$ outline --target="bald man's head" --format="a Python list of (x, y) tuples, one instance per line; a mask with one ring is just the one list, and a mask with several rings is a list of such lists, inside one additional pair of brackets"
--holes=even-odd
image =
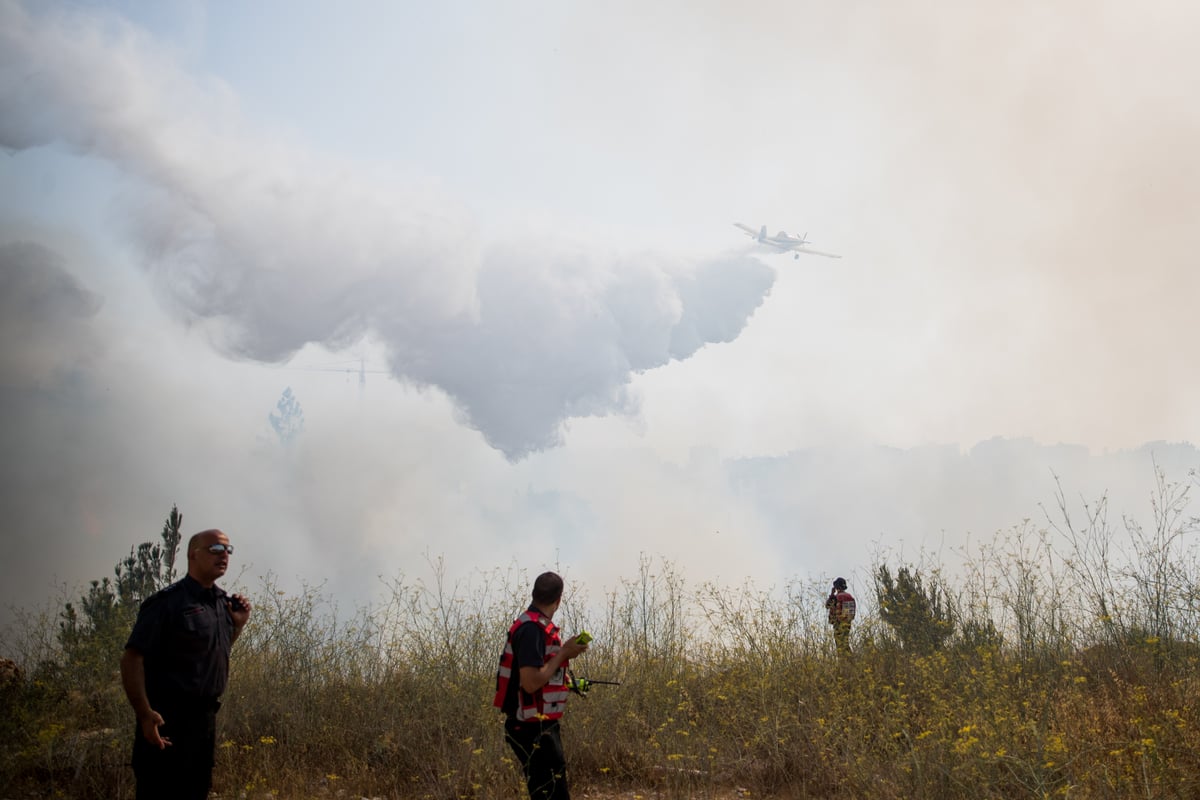
[(194, 534), (189, 540), (187, 548), (188, 575), (205, 587), (211, 587), (227, 570), (232, 549), (226, 534), (218, 529), (211, 529)]

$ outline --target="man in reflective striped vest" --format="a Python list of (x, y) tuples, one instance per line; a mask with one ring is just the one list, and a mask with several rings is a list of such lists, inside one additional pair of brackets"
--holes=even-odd
[(500, 662), (494, 705), (506, 714), (505, 729), (506, 740), (522, 765), (530, 797), (534, 800), (569, 800), (565, 761), (559, 725), (569, 693), (567, 672), (569, 661), (587, 650), (587, 645), (578, 643), (576, 636), (563, 643), (552, 619), (560, 604), (563, 591), (563, 579), (555, 573), (547, 572), (537, 576), (532, 592), (532, 605), (510, 625)]

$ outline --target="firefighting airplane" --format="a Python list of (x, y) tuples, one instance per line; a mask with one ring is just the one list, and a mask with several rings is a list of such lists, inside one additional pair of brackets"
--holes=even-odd
[(747, 225), (740, 223), (734, 223), (735, 226), (757, 241), (761, 245), (772, 248), (781, 253), (792, 252), (798, 261), (800, 253), (810, 254), (833, 258), (840, 258), (840, 255), (819, 251), (808, 247), (807, 234), (800, 236), (791, 235), (782, 230), (773, 236), (768, 234), (765, 224), (757, 231)]

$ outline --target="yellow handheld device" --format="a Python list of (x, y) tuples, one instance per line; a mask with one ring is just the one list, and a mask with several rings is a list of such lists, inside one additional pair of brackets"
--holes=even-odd
[(593, 637), (586, 630), (580, 632), (576, 638), (577, 642), (584, 645), (589, 644)]

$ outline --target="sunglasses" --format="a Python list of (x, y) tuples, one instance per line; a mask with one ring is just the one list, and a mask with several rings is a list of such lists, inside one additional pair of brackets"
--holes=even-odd
[(205, 548), (210, 554), (217, 554), (226, 553), (231, 555), (234, 551), (232, 544), (215, 543), (210, 545)]

